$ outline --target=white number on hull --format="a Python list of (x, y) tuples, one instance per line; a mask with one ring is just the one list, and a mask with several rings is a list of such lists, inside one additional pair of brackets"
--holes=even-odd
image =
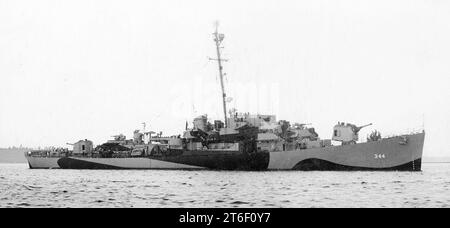
[(386, 158), (385, 154), (374, 154), (374, 158), (377, 159), (382, 159)]

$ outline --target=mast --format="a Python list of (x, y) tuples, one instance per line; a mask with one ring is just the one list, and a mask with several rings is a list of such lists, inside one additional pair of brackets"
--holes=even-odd
[(224, 122), (226, 128), (227, 126), (227, 118), (226, 99), (226, 95), (223, 80), (223, 72), (222, 61), (228, 61), (226, 60), (221, 58), (220, 47), (221, 44), (224, 38), (224, 34), (222, 34), (218, 33), (218, 22), (216, 22), (215, 25), (216, 29), (214, 33), (213, 33), (216, 46), (217, 55), (217, 59), (211, 59), (210, 57), (210, 60), (216, 60), (218, 63), (220, 78), (221, 87), (222, 93), (223, 109), (224, 117)]

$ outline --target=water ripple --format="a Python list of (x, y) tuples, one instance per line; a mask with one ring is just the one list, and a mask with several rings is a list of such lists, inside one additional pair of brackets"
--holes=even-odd
[(450, 164), (438, 164), (424, 163), (422, 172), (320, 172), (282, 171), (273, 172), (195, 171), (149, 170), (29, 170), (26, 164), (0, 164), (0, 190), (1, 194), (0, 207), (450, 207)]

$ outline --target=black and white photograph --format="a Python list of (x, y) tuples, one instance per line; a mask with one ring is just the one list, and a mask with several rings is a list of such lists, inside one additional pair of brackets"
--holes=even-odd
[[(268, 210), (278, 208), (450, 208), (450, 1), (436, 0), (150, 0), (0, 0), (0, 208), (168, 208), (187, 209), (183, 214), (173, 216), (177, 223), (269, 223), (276, 218)], [(195, 209), (229, 209), (219, 217), (213, 214), (195, 215)], [(234, 213), (246, 209), (259, 209), (258, 213)]]

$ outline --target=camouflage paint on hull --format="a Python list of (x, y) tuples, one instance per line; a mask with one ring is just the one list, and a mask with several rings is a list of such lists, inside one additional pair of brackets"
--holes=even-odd
[(30, 169), (55, 169), (60, 168), (57, 162), (60, 158), (61, 157), (42, 157), (26, 156), (28, 163)]
[(173, 155), (129, 158), (103, 158), (69, 157), (56, 158), (48, 157), (27, 157), (31, 168), (52, 168), (75, 169), (186, 169), (190, 170), (197, 169), (226, 170), (322, 170), (334, 171), (377, 170), (420, 171), (423, 146), (425, 133), (420, 133), (384, 139), (379, 141), (348, 145), (290, 151), (246, 153), (237, 152), (205, 151), (184, 151)]
[(300, 150), (273, 152), (270, 153), (270, 160), (268, 169), (273, 170), (289, 170), (293, 169), (308, 170), (396, 170), (421, 171), (421, 162), (425, 133), (414, 134), (383, 139), (379, 141), (355, 144), (351, 145), (333, 146), (329, 147)]
[(232, 153), (210, 152), (204, 153), (206, 152), (195, 153), (187, 152), (179, 155), (167, 156), (155, 156), (136, 158), (92, 158), (70, 157), (65, 157), (58, 160), (58, 165), (64, 169), (189, 169), (187, 170), (198, 169), (227, 170), (263, 170), (267, 168), (269, 160), (269, 152), (264, 152), (248, 154), (236, 152)]
[(312, 171), (421, 171), (421, 159), (419, 159), (397, 166), (392, 167), (374, 168), (363, 167), (351, 166), (342, 165), (323, 160), (319, 159), (313, 159), (307, 159), (300, 162), (295, 165), (291, 170)]
[(58, 164), (61, 168), (66, 169), (204, 169), (203, 167), (188, 165), (180, 163), (174, 163), (161, 161), (143, 157), (139, 158), (93, 158), (71, 157), (65, 157), (58, 160)]

